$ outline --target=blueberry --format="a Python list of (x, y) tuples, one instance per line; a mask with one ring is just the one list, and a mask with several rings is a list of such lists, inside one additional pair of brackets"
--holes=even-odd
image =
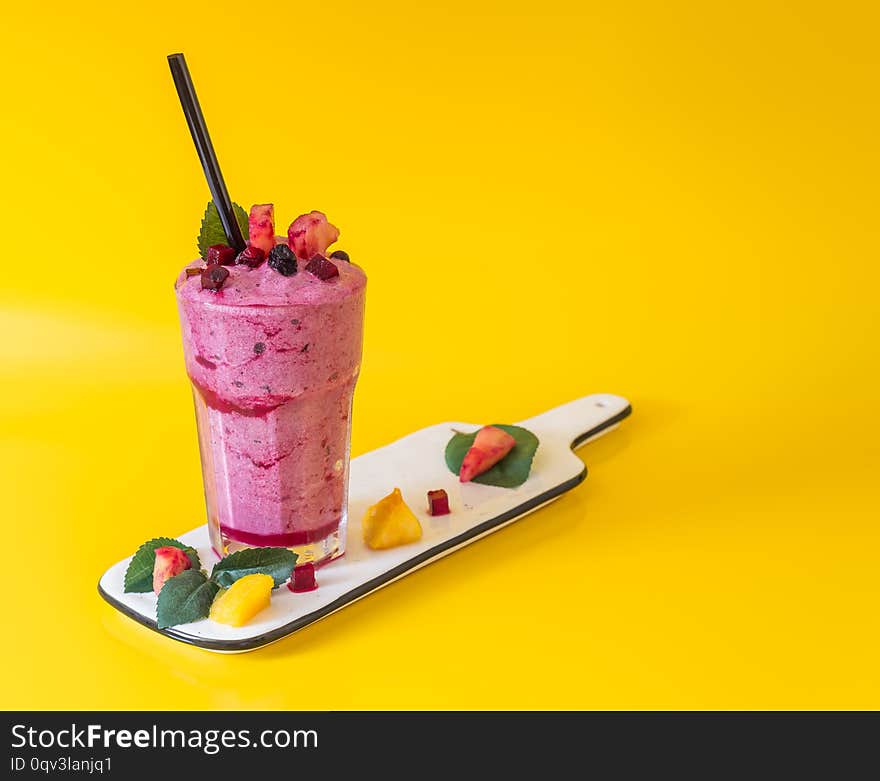
[(268, 266), (284, 276), (291, 276), (297, 272), (297, 262), (296, 257), (287, 244), (277, 244), (269, 253)]
[(337, 250), (330, 254), (330, 258), (342, 260), (346, 262), (350, 262), (350, 258), (348, 253), (342, 250)]
[(260, 355), (265, 351), (266, 347), (265, 343), (261, 342), (258, 342), (254, 344), (253, 350), (256, 355)]

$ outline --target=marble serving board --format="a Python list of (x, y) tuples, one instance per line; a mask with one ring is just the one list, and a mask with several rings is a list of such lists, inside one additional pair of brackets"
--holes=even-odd
[[(156, 595), (123, 592), (123, 577), (131, 557), (112, 565), (99, 580), (99, 593), (111, 605), (130, 618), (170, 638), (214, 652), (234, 653), (253, 650), (285, 637), (408, 574), (527, 515), (582, 483), (588, 471), (573, 449), (616, 427), (632, 411), (627, 399), (608, 394), (588, 395), (518, 423), (535, 433), (540, 441), (528, 481), (514, 490), (471, 483), (463, 484), (445, 466), (444, 451), (453, 430), (471, 432), (481, 425), (458, 422), (443, 423), (424, 428), (390, 444), (351, 460), (349, 518), (345, 556), (317, 570), (318, 589), (307, 593), (292, 593), (285, 585), (273, 592), (271, 604), (244, 627), (229, 627), (206, 619), (160, 631), (155, 622)], [(419, 542), (384, 551), (371, 551), (362, 542), (359, 525), (366, 508), (398, 486), (406, 501), (419, 518), (424, 534)], [(177, 538), (197, 549), (204, 567), (209, 571), (218, 559), (209, 542), (206, 524)], [(450, 497), (451, 514), (433, 518), (426, 512), (426, 492), (443, 487)]]

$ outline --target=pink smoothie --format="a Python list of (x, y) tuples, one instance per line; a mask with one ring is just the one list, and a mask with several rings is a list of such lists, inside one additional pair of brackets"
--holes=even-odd
[(198, 275), (187, 278), (184, 270), (176, 283), (186, 367), (193, 386), (209, 524), (213, 546), (218, 553), (242, 547), (272, 545), (301, 548), (304, 560), (320, 561), (340, 554), (344, 542), (352, 397), (361, 362), (366, 275), (357, 265), (334, 259), (340, 276), (324, 282), (304, 270), (305, 262), (294, 276), (284, 277), (264, 263), (256, 269), (235, 265), (220, 292), (203, 291)]

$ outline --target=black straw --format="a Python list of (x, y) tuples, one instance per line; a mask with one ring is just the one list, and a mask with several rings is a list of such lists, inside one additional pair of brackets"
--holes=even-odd
[(222, 175), (183, 53), (167, 55), (172, 75), (185, 116), (203, 168), (214, 203), (217, 209), (229, 245), (239, 252), (245, 249), (246, 244), (233, 210), (232, 203)]

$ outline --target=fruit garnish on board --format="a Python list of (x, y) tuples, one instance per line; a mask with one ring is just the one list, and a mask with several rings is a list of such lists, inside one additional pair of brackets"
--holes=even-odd
[(237, 580), (226, 590), (220, 593), (213, 601), (210, 608), (209, 617), (214, 621), (231, 626), (238, 627), (242, 626), (262, 610), (269, 606), (271, 594), (274, 586), (273, 578), (269, 575), (254, 573), (243, 577)]
[(447, 493), (443, 488), (436, 490), (429, 490), (427, 493), (427, 510), (429, 515), (434, 516), (446, 515), (450, 513), (449, 499)]
[(169, 579), (192, 567), (189, 557), (183, 550), (174, 546), (164, 546), (155, 550), (155, 561), (153, 573), (153, 590), (155, 594), (159, 594), (165, 582)]
[(445, 458), (448, 468), (459, 477), (460, 482), (473, 482), (500, 487), (512, 488), (523, 484), (529, 476), (533, 459), (539, 444), (538, 438), (531, 432), (521, 427), (494, 423), (469, 434), (455, 432), (446, 447)]
[(396, 487), (391, 493), (369, 508), (362, 521), (363, 542), (371, 549), (378, 550), (391, 548), (411, 543), (421, 539), (422, 529), (417, 517), (404, 501), (400, 489)]
[(468, 482), (477, 476), (487, 471), (506, 456), (512, 450), (516, 443), (512, 435), (495, 426), (485, 426), (477, 432), (474, 442), (468, 450), (462, 462), (459, 472), (460, 482)]
[(171, 546), (178, 548), (185, 553), (190, 562), (190, 567), (196, 570), (200, 569), (201, 565), (198, 554), (194, 548), (185, 545), (174, 538), (158, 537), (146, 542), (138, 548), (131, 561), (124, 576), (124, 592), (129, 593), (146, 593), (152, 591), (154, 587), (154, 575), (156, 567), (156, 550)]
[(315, 565), (311, 562), (296, 566), (287, 588), (296, 593), (300, 593), (312, 591), (318, 588), (315, 575)]
[[(132, 558), (124, 577), (124, 592), (129, 593), (145, 593), (154, 590), (157, 594), (157, 626), (163, 629), (213, 616), (213, 604), (221, 593), (223, 606), (217, 609), (224, 622), (239, 627), (268, 604), (270, 592), (285, 583), (292, 575), (298, 556), (288, 549), (273, 547), (245, 549), (228, 555), (215, 564), (210, 576), (203, 572), (197, 551), (175, 539), (162, 537), (145, 542)], [(247, 585), (236, 587), (240, 581), (248, 581)], [(265, 600), (262, 594), (268, 584)]]

